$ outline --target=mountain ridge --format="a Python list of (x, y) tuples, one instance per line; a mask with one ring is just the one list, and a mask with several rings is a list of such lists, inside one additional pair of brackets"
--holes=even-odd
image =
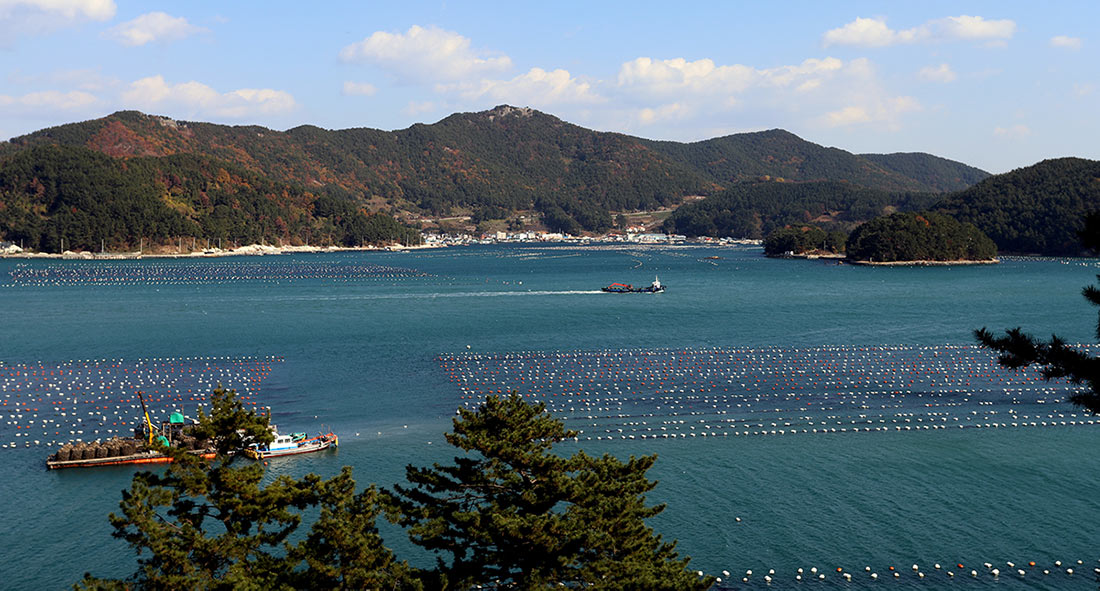
[[(700, 193), (727, 188), (729, 184), (769, 176), (798, 181), (844, 180), (874, 189), (942, 192), (964, 188), (989, 174), (964, 164), (928, 155), (927, 159), (953, 170), (956, 182), (947, 182), (915, 169), (907, 173), (886, 164), (893, 155), (858, 155), (840, 149), (820, 146), (781, 129), (730, 135), (687, 143), (645, 139), (620, 133), (592, 131), (535, 109), (502, 105), (486, 111), (452, 114), (432, 124), (419, 123), (402, 130), (385, 131), (363, 127), (333, 130), (305, 124), (281, 132), (254, 125), (235, 126), (179, 120), (133, 111), (120, 111), (99, 119), (51, 127), (9, 140), (14, 149), (45, 143), (82, 145), (115, 157), (165, 156), (183, 152), (206, 154), (257, 171), (281, 181), (335, 183), (348, 190), (386, 197), (403, 197), (401, 182), (413, 171), (452, 172), (459, 163), (455, 153), (475, 155), (471, 172), (500, 173), (502, 166), (524, 164), (508, 157), (511, 150), (522, 150), (528, 161), (536, 157), (560, 159), (566, 166), (552, 166), (540, 172), (558, 177), (552, 183), (543, 179), (544, 187), (590, 190), (590, 183), (559, 178), (579, 175), (569, 168), (608, 173), (609, 169), (626, 167), (632, 174), (663, 166), (665, 174), (682, 180), (669, 188)], [(538, 171), (520, 165), (527, 178)], [(369, 173), (364, 167), (379, 168), (376, 174)], [(617, 167), (608, 166), (618, 156)]]
[[(809, 142), (785, 130), (774, 129), (686, 143), (649, 140), (620, 133), (594, 131), (534, 109), (504, 105), (486, 111), (451, 114), (438, 121), (391, 132), (361, 127), (334, 131), (306, 124), (280, 132), (256, 125), (227, 125), (179, 120), (135, 111), (120, 111), (98, 119), (46, 128), (0, 144), (0, 177), (9, 180), (0, 190), (0, 205), (17, 202), (19, 214), (6, 214), (22, 233), (45, 245), (69, 230), (51, 225), (55, 216), (93, 238), (97, 223), (110, 224), (110, 219), (82, 218), (77, 210), (59, 214), (56, 207), (113, 198), (109, 194), (68, 181), (64, 162), (79, 163), (84, 178), (112, 178), (158, 204), (146, 204), (162, 219), (156, 237), (184, 231), (206, 236), (250, 235), (267, 240), (307, 241), (318, 233), (350, 244), (378, 234), (366, 230), (361, 216), (381, 212), (415, 224), (443, 224), (430, 218), (471, 219), (467, 227), (491, 220), (497, 228), (542, 228), (574, 234), (606, 231), (613, 226), (612, 213), (673, 210), (690, 197), (713, 196), (758, 183), (837, 183), (895, 194), (939, 192), (964, 187), (987, 172), (928, 154), (861, 155)], [(121, 244), (134, 241), (133, 232), (152, 231), (136, 222), (108, 235)], [(33, 162), (16, 158), (29, 150), (39, 150), (41, 179)], [(48, 204), (39, 188), (67, 186), (73, 195), (51, 190)], [(242, 209), (244, 218), (217, 208), (217, 203)], [(230, 172), (232, 183), (217, 182), (222, 169)], [(315, 219), (313, 210), (340, 214)], [(66, 147), (69, 151), (41, 151), (46, 146)], [(144, 172), (138, 176), (127, 171), (135, 166)], [(0, 229), (9, 238), (13, 227)], [(160, 205), (184, 217), (179, 220)]]

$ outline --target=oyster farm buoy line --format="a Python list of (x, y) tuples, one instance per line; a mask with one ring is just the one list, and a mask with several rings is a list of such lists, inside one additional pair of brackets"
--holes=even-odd
[(826, 435), (957, 429), (987, 429), (1085, 427), (1100, 424), (1099, 419), (1061, 404), (1072, 387), (1063, 381), (1045, 382), (1036, 370), (1010, 371), (999, 367), (992, 353), (973, 346), (881, 346), (853, 347), (726, 349), (632, 349), (580, 352), (483, 354), (461, 353), (439, 357), (438, 362), (456, 388), (461, 405), (476, 406), (486, 395), (513, 392), (544, 403), (584, 440), (626, 439), (657, 440), (699, 437)]
[(34, 363), (0, 363), (0, 412), (4, 419), (0, 427), (0, 449), (23, 447), (59, 447), (67, 443), (90, 442), (129, 435), (144, 422), (138, 391), (144, 395), (153, 422), (158, 424), (177, 411), (192, 413), (207, 400), (209, 393), (218, 386), (236, 390), (248, 408), (258, 407), (263, 384), (275, 366), (283, 362), (281, 357), (181, 357), (177, 358), (73, 360), (58, 364)]

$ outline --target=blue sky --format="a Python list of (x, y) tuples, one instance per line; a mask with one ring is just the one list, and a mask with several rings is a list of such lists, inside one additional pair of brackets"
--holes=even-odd
[(400, 129), (418, 122), (432, 123), (453, 112), (485, 110), (499, 104), (533, 107), (586, 127), (659, 139), (693, 141), (739, 132), (782, 127), (814, 142), (857, 152), (925, 151), (999, 173), (1061, 155), (1100, 159), (1100, 62), (1097, 2), (592, 2), (505, 3), (501, 2), (130, 2), (123, 0), (0, 0), (0, 139), (130, 108), (179, 119), (261, 125), (281, 130), (307, 123), (334, 129), (357, 127)]

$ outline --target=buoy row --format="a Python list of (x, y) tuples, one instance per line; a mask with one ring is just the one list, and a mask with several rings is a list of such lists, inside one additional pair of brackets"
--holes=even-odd
[(166, 420), (172, 412), (195, 413), (197, 407), (203, 404), (212, 390), (219, 385), (236, 391), (248, 406), (259, 405), (261, 388), (275, 367), (283, 362), (283, 357), (228, 357), (169, 357), (132, 360), (116, 359), (96, 359), (74, 360), (53, 364), (40, 361), (24, 363), (0, 363), (0, 449), (39, 446), (60, 446), (68, 442), (89, 441), (132, 435), (134, 427), (144, 423), (139, 396), (144, 398), (154, 424)]
[(305, 262), (281, 263), (242, 261), (165, 262), (126, 260), (122, 261), (79, 261), (19, 263), (11, 269), (9, 287), (92, 286), (224, 284), (240, 282), (265, 283), (308, 280), (342, 281), (372, 279), (401, 279), (431, 276), (410, 268), (356, 263), (309, 263)]
[(586, 440), (639, 439), (680, 439), (698, 437), (934, 431), (969, 428), (983, 429), (1096, 426), (1100, 419), (1063, 403), (1075, 387), (1063, 381), (1045, 382), (1035, 369), (1012, 371), (1000, 368), (991, 352), (973, 346), (949, 345), (921, 347), (905, 346), (662, 350), (630, 349), (580, 352), (458, 353), (437, 358), (464, 407), (475, 407), (487, 395), (513, 392), (542, 403)]
[[(997, 563), (987, 562), (969, 567), (961, 562), (943, 565), (936, 563), (928, 567), (914, 563), (910, 567), (890, 566), (880, 569), (867, 565), (854, 569), (840, 567), (820, 569), (814, 565), (808, 568), (801, 567), (781, 574), (775, 569), (734, 571), (724, 570), (715, 575), (717, 588), (729, 588), (730, 584), (762, 583), (769, 586), (774, 582), (824, 582), (829, 580), (842, 583), (857, 581), (899, 580), (904, 579), (926, 582), (967, 577), (974, 579), (983, 577), (995, 579), (1024, 578), (1031, 576), (1050, 577), (1055, 576), (1076, 577), (1085, 572), (1087, 565), (1085, 560), (1067, 561), (1056, 560), (1049, 563), (1040, 564), (1036, 561), (1018, 564), (1009, 560)], [(1092, 574), (1100, 581), (1100, 558), (1092, 566)]]

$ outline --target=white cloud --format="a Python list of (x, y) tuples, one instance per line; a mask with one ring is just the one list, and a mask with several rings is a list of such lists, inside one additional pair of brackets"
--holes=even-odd
[(281, 114), (294, 109), (297, 105), (292, 95), (284, 91), (268, 89), (242, 89), (221, 93), (206, 85), (195, 81), (175, 84), (167, 83), (162, 76), (158, 75), (138, 80), (130, 84), (128, 89), (121, 95), (128, 108), (137, 108), (147, 110), (169, 109), (180, 110), (189, 116), (214, 116), (234, 118), (241, 118), (263, 115)]
[(915, 98), (907, 96), (879, 98), (868, 101), (866, 105), (859, 106), (854, 105), (824, 114), (823, 121), (827, 127), (840, 127), (868, 123), (885, 124), (892, 129), (896, 129), (899, 115), (909, 112), (918, 111), (923, 108)]
[(8, 82), (28, 86), (55, 86), (68, 89), (73, 88), (86, 91), (100, 91), (117, 85), (119, 81), (116, 78), (105, 76), (97, 69), (73, 69), (39, 73), (25, 74), (20, 71), (15, 71), (8, 75)]
[(342, 94), (349, 96), (372, 96), (377, 93), (377, 88), (373, 84), (348, 81), (343, 82)]
[(126, 46), (141, 46), (155, 41), (166, 42), (181, 40), (194, 34), (207, 31), (206, 29), (192, 25), (184, 17), (175, 17), (163, 12), (151, 12), (139, 16), (132, 20), (120, 24), (106, 31), (101, 35), (105, 38), (115, 40)]
[(1023, 138), (1031, 135), (1031, 131), (1029, 127), (1023, 124), (1016, 124), (1006, 128), (998, 126), (993, 131), (994, 136), (1002, 138), (1014, 139), (1017, 138)]
[(710, 58), (690, 62), (681, 58), (663, 60), (641, 57), (621, 65), (617, 80), (618, 86), (634, 93), (643, 93), (657, 97), (680, 95), (687, 93), (696, 95), (733, 94), (741, 93), (755, 86), (788, 86), (796, 84), (804, 91), (820, 86), (821, 81), (816, 77), (836, 72), (843, 67), (843, 62), (835, 58), (807, 59), (800, 64), (766, 69), (759, 69), (740, 64), (718, 66)]
[(1016, 28), (1015, 22), (1007, 19), (995, 20), (987, 20), (979, 16), (962, 15), (931, 20), (914, 28), (900, 30), (891, 29), (883, 18), (867, 18), (859, 17), (841, 27), (827, 31), (823, 36), (824, 46), (845, 45), (867, 47), (879, 47), (928, 41), (939, 41), (954, 40), (1000, 42), (1009, 39), (1014, 35)]
[(1080, 38), (1061, 35), (1050, 38), (1049, 44), (1053, 47), (1065, 48), (1067, 49), (1076, 50), (1080, 49), (1082, 45), (1082, 41)]
[(889, 28), (883, 19), (878, 19), (857, 17), (855, 20), (841, 27), (827, 31), (824, 35), (823, 41), (825, 46), (836, 45), (853, 45), (867, 47), (880, 47), (909, 40), (901, 38), (911, 36), (912, 32), (904, 32), (900, 33)]
[(1014, 35), (1016, 28), (1015, 22), (1007, 19), (995, 20), (986, 20), (982, 17), (962, 15), (930, 21), (927, 25), (933, 37), (937, 38), (967, 40), (1007, 40)]
[(107, 21), (115, 16), (116, 6), (113, 0), (0, 0), (0, 47), (10, 47), (16, 38), (20, 36), (46, 33), (86, 21)]
[(345, 46), (340, 53), (340, 58), (346, 62), (362, 62), (374, 64), (400, 79), (415, 82), (438, 82), (462, 80), (476, 75), (507, 70), (513, 65), (508, 56), (496, 56), (473, 50), (469, 39), (457, 33), (433, 27), (422, 27), (414, 25), (405, 33), (376, 32), (361, 41)]
[(86, 19), (100, 21), (108, 20), (114, 16), (116, 11), (116, 6), (113, 0), (0, 0), (0, 18), (5, 18), (22, 11), (47, 13), (57, 18), (72, 20)]
[(957, 77), (948, 64), (944, 63), (937, 66), (927, 66), (921, 69), (918, 73), (919, 78), (926, 81), (946, 83), (954, 81)]
[(433, 102), (429, 101), (412, 101), (414, 102), (409, 102), (403, 110), (404, 113), (411, 116), (434, 111), (437, 109), (437, 105)]
[(628, 119), (630, 126), (687, 125), (720, 119), (729, 120), (743, 113), (755, 118), (793, 117), (811, 125), (829, 127), (873, 123), (885, 130), (900, 129), (903, 115), (921, 109), (920, 103), (912, 97), (895, 95), (883, 88), (874, 65), (864, 57), (846, 62), (832, 57), (806, 59), (799, 63), (768, 68), (758, 68), (742, 64), (720, 65), (709, 59), (690, 61), (682, 59), (659, 60), (643, 57), (623, 63), (614, 82), (596, 86), (606, 97), (609, 105), (632, 114)]
[(30, 93), (16, 97), (5, 95), (0, 95), (0, 106), (11, 107), (21, 107), (25, 109), (40, 111), (74, 111), (94, 104), (99, 101), (94, 95), (81, 91), (62, 92), (58, 91), (43, 91)]
[(682, 120), (688, 117), (692, 114), (692, 110), (684, 105), (679, 103), (672, 103), (653, 108), (644, 108), (639, 111), (638, 116), (639, 121), (644, 125), (673, 120)]
[(654, 95), (667, 95), (686, 91), (695, 93), (728, 92), (741, 92), (751, 85), (757, 76), (757, 71), (750, 67), (738, 64), (717, 67), (711, 59), (702, 59), (690, 62), (682, 58), (663, 60), (657, 60), (647, 57), (640, 57), (632, 61), (622, 64), (617, 78), (619, 86)]
[(468, 100), (491, 99), (491, 101), (542, 107), (566, 103), (591, 103), (602, 102), (603, 98), (593, 93), (591, 85), (572, 76), (568, 71), (561, 69), (547, 71), (540, 68), (533, 68), (526, 73), (507, 80), (493, 80), (485, 79), (476, 84), (467, 83), (437, 86), (437, 91), (442, 92), (456, 91), (464, 98)]
[(825, 117), (828, 124), (833, 127), (844, 126), (853, 124), (870, 122), (872, 119), (867, 110), (861, 107), (849, 106), (839, 110), (827, 113)]

